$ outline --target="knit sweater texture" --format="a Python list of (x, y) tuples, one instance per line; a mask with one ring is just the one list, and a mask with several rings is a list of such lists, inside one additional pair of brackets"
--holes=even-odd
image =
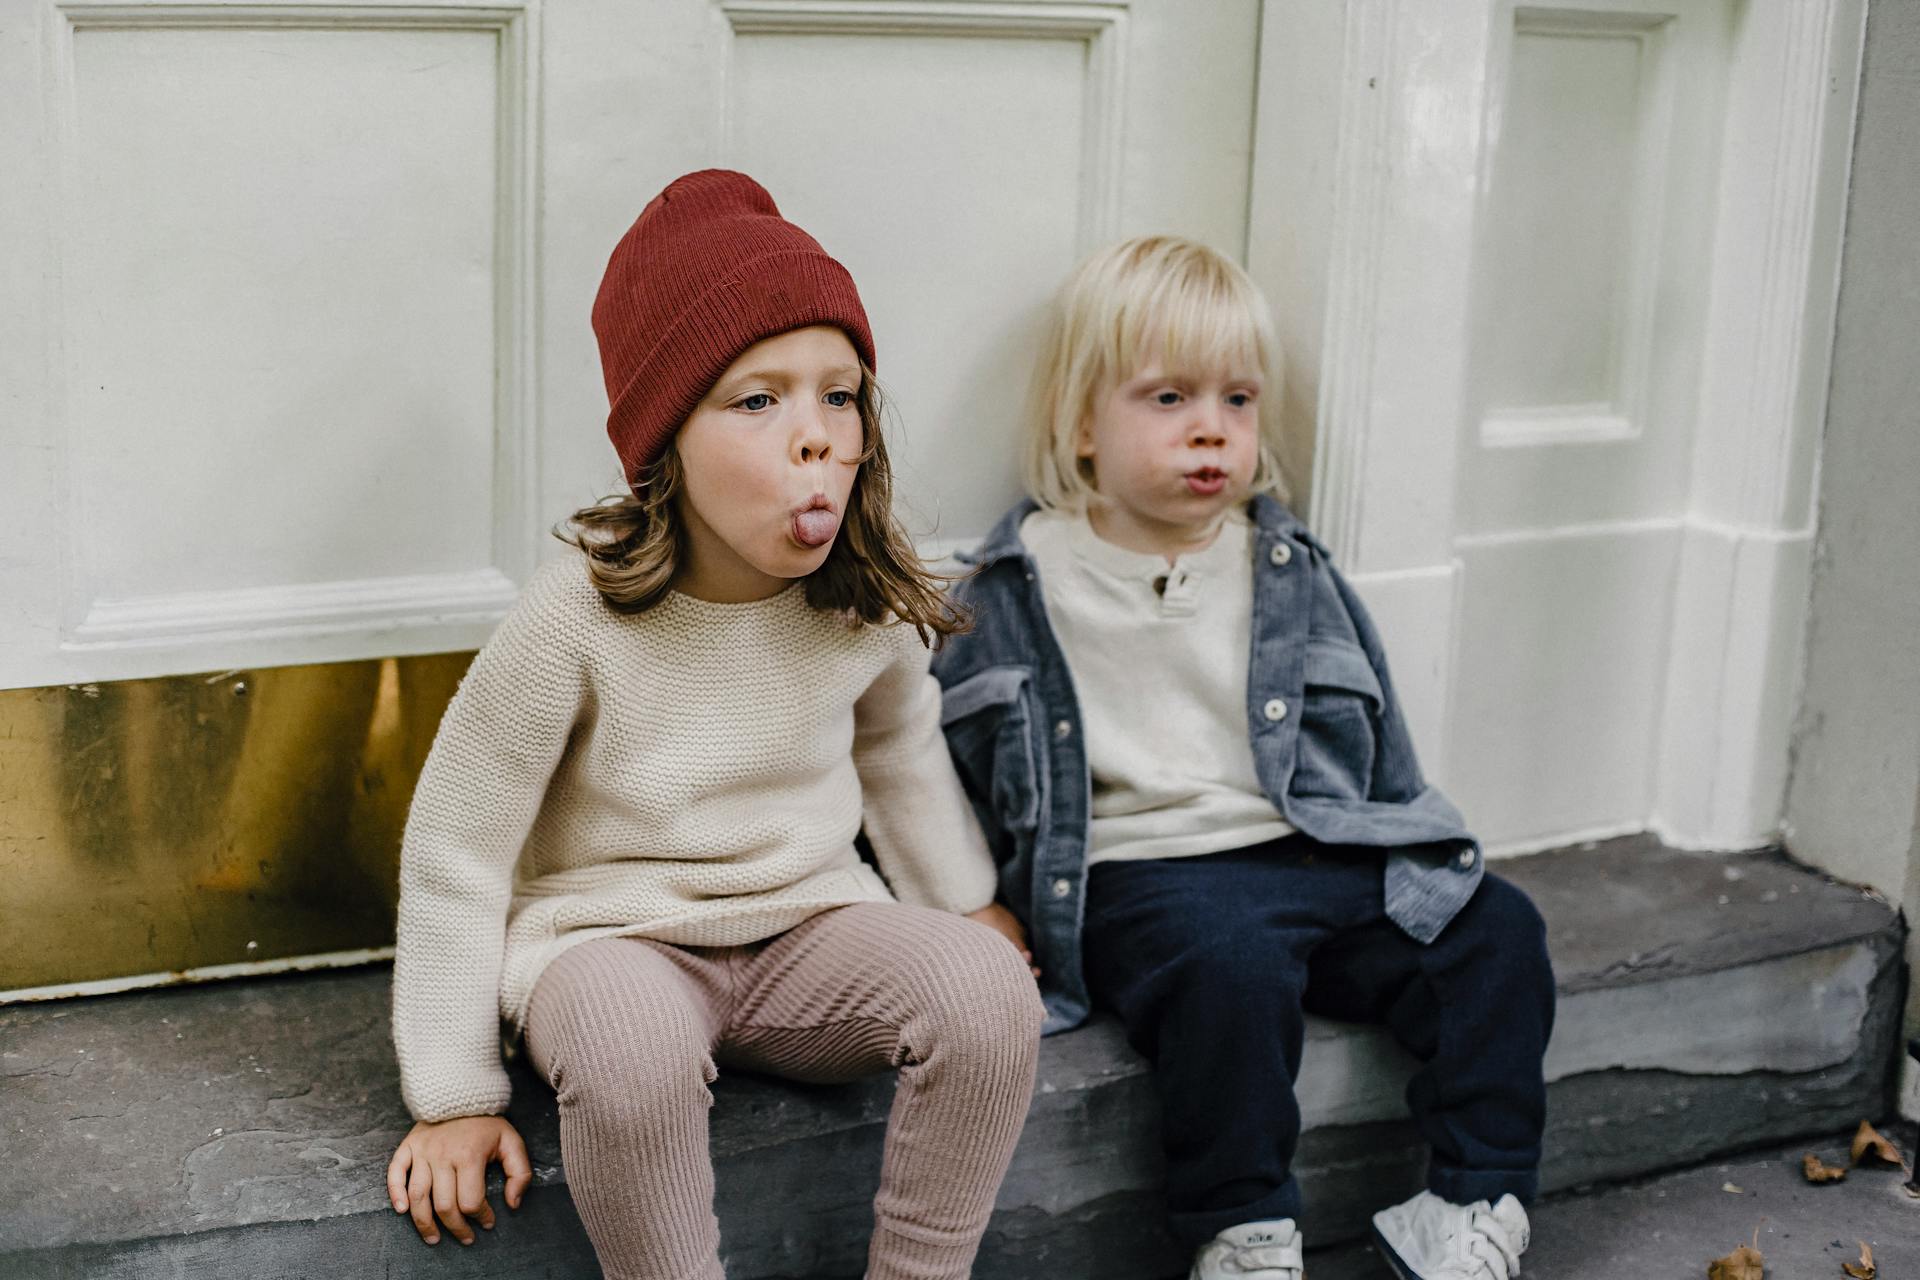
[[(928, 652), (913, 627), (857, 625), (809, 606), (799, 585), (764, 601), (722, 605), (674, 593), (641, 615), (620, 614), (603, 603), (576, 552), (540, 571), (470, 667), (444, 717), (416, 790), (403, 841), (392, 1020), (405, 1102), (418, 1120), (502, 1112), (511, 1092), (500, 1049), (520, 1033), (532, 988), (547, 964), (569, 947), (596, 938), (628, 934), (689, 946), (734, 946), (770, 938), (835, 905), (892, 898), (959, 913), (983, 908), (994, 896), (994, 866), (948, 758)], [(863, 825), (885, 880), (860, 859), (852, 842)]]

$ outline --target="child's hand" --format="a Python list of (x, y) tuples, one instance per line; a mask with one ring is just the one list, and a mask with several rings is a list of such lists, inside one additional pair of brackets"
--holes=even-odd
[(476, 1237), (465, 1218), (474, 1217), (482, 1228), (492, 1230), (495, 1219), (484, 1190), (488, 1164), (498, 1159), (505, 1175), (504, 1199), (509, 1208), (517, 1209), (532, 1178), (529, 1157), (521, 1137), (509, 1122), (498, 1116), (470, 1116), (437, 1123), (418, 1122), (398, 1147), (386, 1172), (389, 1196), (396, 1213), (410, 1213), (421, 1238), (431, 1246), (440, 1239), (434, 1215), (462, 1245), (471, 1245)]
[(1008, 908), (996, 901), (976, 911), (966, 914), (968, 918), (984, 924), (998, 932), (1011, 941), (1031, 969), (1037, 979), (1040, 975), (1040, 969), (1032, 964), (1033, 958), (1023, 927), (1018, 919)]

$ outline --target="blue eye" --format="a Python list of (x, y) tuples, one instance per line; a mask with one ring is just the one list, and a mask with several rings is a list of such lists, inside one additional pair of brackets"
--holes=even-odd
[(1154, 398), (1156, 403), (1163, 406), (1171, 407), (1179, 403), (1181, 399), (1180, 393), (1170, 390), (1164, 390), (1156, 394)]
[(753, 393), (740, 401), (736, 407), (751, 412), (758, 412), (770, 406), (773, 398), (767, 393)]
[(1230, 404), (1236, 408), (1243, 408), (1249, 406), (1253, 399), (1251, 393), (1241, 392), (1230, 393), (1228, 399)]
[(843, 390), (837, 390), (827, 393), (826, 400), (830, 406), (836, 408), (846, 408), (854, 406), (854, 393)]

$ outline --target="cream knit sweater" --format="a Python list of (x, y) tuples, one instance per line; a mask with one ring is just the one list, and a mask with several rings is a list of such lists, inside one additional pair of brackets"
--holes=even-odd
[[(501, 1020), (517, 1035), (538, 975), (565, 948), (600, 936), (635, 935), (686, 945), (723, 946), (765, 940), (835, 905), (892, 897), (960, 913), (984, 907), (994, 896), (995, 869), (948, 758), (928, 652), (911, 626), (856, 626), (809, 607), (799, 586), (759, 603), (715, 604), (675, 593), (642, 615), (621, 615), (603, 604), (577, 553), (539, 572), (471, 666), (444, 717), (417, 786), (404, 837), (392, 1016), (404, 1098), (415, 1118), (428, 1121), (503, 1111), (511, 1090), (501, 1058)], [(858, 858), (852, 842), (864, 823), (886, 883)]]

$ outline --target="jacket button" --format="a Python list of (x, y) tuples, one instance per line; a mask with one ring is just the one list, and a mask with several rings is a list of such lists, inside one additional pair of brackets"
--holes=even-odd
[(1056, 878), (1051, 885), (1052, 895), (1057, 899), (1064, 899), (1072, 894), (1072, 883), (1068, 878)]
[(1290, 544), (1282, 541), (1276, 542), (1270, 551), (1270, 561), (1275, 566), (1286, 566), (1292, 558), (1292, 550)]
[(1058, 740), (1064, 740), (1072, 734), (1072, 725), (1069, 720), (1063, 719), (1056, 722), (1054, 726), (1054, 737)]
[(1286, 716), (1288, 709), (1286, 701), (1276, 698), (1268, 701), (1264, 707), (1264, 714), (1267, 720), (1276, 722), (1281, 720)]
[(1470, 869), (1475, 863), (1475, 851), (1471, 848), (1465, 848), (1457, 855), (1457, 865), (1463, 869)]

